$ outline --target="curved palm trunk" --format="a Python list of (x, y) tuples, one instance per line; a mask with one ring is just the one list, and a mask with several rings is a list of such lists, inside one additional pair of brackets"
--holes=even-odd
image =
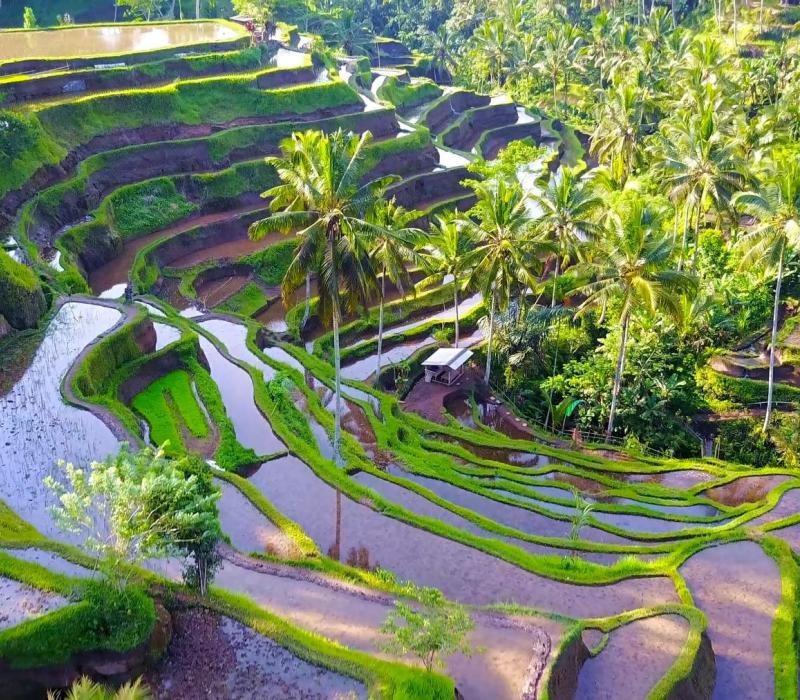
[(310, 316), (311, 288), (311, 274), (310, 272), (306, 274), (305, 283), (305, 304), (304, 313), (301, 325), (301, 330), (305, 328)]
[(491, 373), (492, 349), (494, 326), (495, 309), (496, 301), (496, 296), (494, 291), (492, 291), (492, 298), (490, 307), (489, 328), (489, 333), (487, 345), (487, 358), (484, 379), (485, 384), (489, 384)]
[(780, 301), (784, 262), (784, 254), (782, 250), (780, 258), (775, 293), (773, 319), (771, 341), (768, 386), (768, 394), (767, 405), (763, 429), (767, 431), (771, 419), (774, 388), (774, 376), (775, 358), (780, 310)]
[(379, 380), (381, 369), (382, 352), (383, 332), (384, 310), (385, 291), (386, 267), (384, 266), (381, 284), (380, 302), (379, 309), (379, 323), (377, 349), (377, 364), (374, 383), (377, 385)]
[(623, 321), (622, 336), (616, 367), (609, 418), (607, 429), (607, 438), (611, 438), (614, 432), (617, 406), (625, 360), (627, 339), (630, 319), (630, 315), (626, 314)]
[(459, 343), (459, 309), (458, 288), (457, 279), (454, 275), (454, 282), (453, 280), (454, 290), (454, 305), (455, 327), (455, 336), (454, 347), (458, 349)]

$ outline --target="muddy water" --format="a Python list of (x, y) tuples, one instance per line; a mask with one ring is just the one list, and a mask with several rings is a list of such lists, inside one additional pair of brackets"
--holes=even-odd
[(431, 439), (459, 445), (469, 452), (482, 459), (495, 461), (516, 466), (529, 467), (542, 467), (550, 463), (549, 457), (531, 452), (524, 452), (507, 448), (482, 446), (453, 437), (441, 434), (431, 435)]
[(47, 510), (54, 498), (41, 482), (45, 476), (61, 474), (56, 464), (60, 458), (83, 467), (93, 460), (101, 459), (116, 451), (117, 442), (110, 430), (91, 413), (65, 404), (61, 399), (60, 385), (64, 375), (86, 345), (113, 326), (122, 317), (117, 310), (79, 302), (70, 302), (61, 307), (48, 328), (43, 341), (24, 375), (9, 393), (0, 400), (0, 498), (45, 534), (66, 537), (55, 526)]
[(275, 55), (269, 61), (269, 65), (283, 69), (292, 68), (297, 68), (305, 66), (310, 62), (310, 58), (309, 54), (282, 48), (279, 48)]
[(371, 567), (380, 565), (393, 571), (402, 579), (411, 579), (420, 584), (440, 588), (447, 596), (463, 602), (480, 604), (506, 600), (581, 617), (617, 614), (623, 610), (677, 600), (672, 584), (667, 578), (647, 578), (625, 581), (609, 586), (586, 587), (549, 581), (469, 547), (386, 517), (341, 495), (321, 480), (305, 465), (294, 457), (288, 457), (267, 463), (250, 479), (280, 511), (300, 524), (324, 552)]
[(242, 445), (253, 449), (259, 455), (271, 454), (286, 449), (277, 437), (268, 422), (260, 412), (255, 403), (253, 396), (253, 387), (250, 376), (244, 370), (227, 360), (208, 339), (200, 336), (200, 345), (209, 364), (211, 375), (219, 389), (228, 415), (232, 421), (237, 438)]
[(106, 56), (116, 54), (153, 51), (173, 47), (202, 43), (232, 41), (244, 33), (226, 24), (213, 22), (193, 23), (182, 23), (149, 25), (143, 24), (120, 24), (76, 27), (49, 31), (32, 31), (2, 32), (0, 40), (0, 61), (33, 58), (49, 58)]
[(153, 241), (163, 238), (168, 238), (196, 227), (206, 226), (233, 218), (241, 214), (263, 208), (263, 204), (259, 203), (212, 214), (189, 217), (170, 227), (133, 239), (126, 240), (120, 253), (110, 261), (90, 273), (88, 279), (89, 285), (95, 294), (100, 295), (116, 285), (123, 285), (123, 291), (137, 252)]
[(772, 648), (772, 626), (776, 610), (781, 598), (781, 583), (779, 571), (774, 561), (764, 553), (758, 544), (751, 542), (739, 542), (706, 549), (690, 558), (680, 569), (698, 607), (706, 614), (708, 621), (708, 633), (716, 656), (717, 678), (712, 697), (716, 700), (727, 700), (731, 698), (774, 698), (774, 678)]
[(277, 233), (257, 241), (251, 240), (245, 237), (227, 241), (216, 245), (209, 246), (200, 250), (181, 256), (169, 262), (169, 267), (184, 269), (211, 260), (234, 259), (260, 251), (286, 238), (283, 234)]
[[(554, 556), (571, 556), (572, 552), (562, 548), (545, 546), (518, 538), (498, 534), (482, 528), (468, 520), (424, 498), (401, 487), (369, 474), (359, 474), (354, 478), (364, 485), (376, 491), (389, 500), (399, 504), (409, 510), (425, 516), (432, 517), (479, 536), (503, 541), (535, 554)], [(434, 488), (429, 489), (453, 503), (460, 505), (505, 525), (530, 533), (547, 536), (566, 536), (560, 533), (532, 527), (536, 523), (547, 519), (543, 516), (526, 511), (531, 517), (527, 519), (521, 518), (516, 521), (508, 522), (503, 518), (500, 509), (473, 507), (476, 503), (482, 505), (478, 494), (471, 503), (469, 499), (448, 498), (451, 492), (440, 493)], [(578, 556), (592, 562), (609, 565), (624, 555), (614, 554), (579, 552)], [(407, 478), (409, 474), (396, 470), (396, 474)], [(417, 482), (426, 487), (431, 487), (428, 482), (433, 481)], [(414, 476), (412, 480), (416, 481), (418, 477)], [(514, 510), (512, 506), (505, 507)], [(505, 505), (493, 502), (500, 506)]]
[(644, 700), (655, 685), (678, 657), (688, 638), (689, 626), (685, 619), (676, 615), (663, 615), (632, 622), (611, 632), (609, 642), (599, 655), (586, 661), (580, 672), (578, 686), (575, 696), (576, 700), (618, 700), (622, 687), (626, 700)]
[[(439, 322), (448, 323), (454, 321), (455, 315), (453, 307), (450, 306), (443, 311), (422, 317), (397, 326), (393, 326), (385, 331), (384, 337), (389, 337), (400, 334), (424, 324), (432, 322)], [(469, 312), (482, 302), (482, 298), (480, 294), (476, 294), (460, 302), (458, 307), (459, 313), (459, 318), (463, 318), (465, 314)]]
[(791, 477), (783, 475), (767, 475), (763, 476), (753, 476), (740, 478), (723, 486), (716, 487), (708, 490), (702, 494), (715, 501), (730, 506), (736, 506), (746, 503), (755, 503), (765, 498), (769, 492)]
[(7, 554), (22, 560), (40, 565), (52, 571), (74, 577), (81, 578), (92, 577), (97, 572), (74, 563), (57, 554), (44, 550), (32, 548), (22, 549), (5, 550)]
[(69, 602), (64, 598), (51, 592), (46, 592), (8, 578), (0, 577), (0, 630), (11, 628), (30, 619), (44, 615), (66, 606)]
[(241, 324), (222, 319), (213, 319), (200, 322), (200, 326), (207, 330), (224, 344), (231, 356), (248, 364), (261, 372), (265, 382), (273, 379), (276, 374), (275, 370), (255, 355), (247, 346), (247, 328)]
[[(265, 310), (254, 318), (256, 321), (262, 324), (269, 330), (275, 333), (284, 333), (288, 330), (288, 326), (285, 320), (286, 312), (305, 299), (305, 288), (304, 285), (294, 290), (291, 295), (288, 302), (288, 307), (284, 305), (280, 298), (274, 302)], [(312, 285), (312, 294), (315, 294), (315, 289)], [(279, 292), (275, 295), (279, 296)]]
[[(551, 537), (569, 538), (572, 522), (558, 520), (528, 510), (503, 503), (443, 481), (408, 473), (403, 475), (451, 502), (469, 509), (499, 523), (527, 533)], [(625, 544), (631, 544), (631, 541), (593, 527), (584, 527), (581, 532), (582, 539), (598, 542)], [(560, 513), (571, 516), (575, 513), (575, 508), (546, 502), (533, 498), (529, 498), (508, 492), (498, 491), (499, 495), (526, 501), (556, 513)]]
[(250, 277), (246, 275), (232, 275), (224, 278), (205, 281), (195, 286), (197, 298), (204, 308), (211, 309), (222, 303), (246, 286), (250, 281)]
[(290, 549), (290, 543), (287, 537), (271, 522), (234, 486), (226, 482), (216, 480), (216, 485), (220, 487), (222, 495), (218, 503), (220, 522), (223, 532), (231, 538), (232, 545), (244, 553), (256, 552), (286, 556)]
[[(436, 345), (436, 341), (431, 335), (420, 339), (397, 345), (382, 352), (381, 368), (401, 362), (409, 358), (418, 350), (424, 347)], [(373, 376), (377, 367), (377, 355), (373, 354), (342, 367), (341, 372), (343, 378), (363, 381)]]
[(173, 326), (162, 323), (153, 323), (157, 335), (155, 351), (159, 351), (168, 345), (179, 340), (181, 338), (181, 334), (179, 330)]

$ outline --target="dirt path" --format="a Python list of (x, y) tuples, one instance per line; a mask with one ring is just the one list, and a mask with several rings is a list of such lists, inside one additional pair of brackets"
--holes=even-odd
[(717, 678), (713, 696), (715, 700), (759, 700), (774, 696), (774, 679), (771, 635), (774, 616), (781, 597), (781, 582), (778, 568), (772, 559), (765, 554), (759, 545), (752, 542), (739, 542), (706, 549), (692, 557), (680, 569), (698, 606), (708, 617), (708, 633), (716, 656)]

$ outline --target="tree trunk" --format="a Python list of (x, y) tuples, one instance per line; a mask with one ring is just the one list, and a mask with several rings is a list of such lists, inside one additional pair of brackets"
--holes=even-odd
[(334, 301), (333, 318), (334, 354), (335, 372), (335, 422), (333, 446), (334, 460), (337, 466), (341, 466), (342, 463), (340, 451), (341, 427), (341, 364), (338, 309), (338, 298)]
[(703, 215), (702, 203), (702, 199), (698, 203), (697, 218), (695, 224), (694, 245), (695, 245), (693, 253), (692, 264), (692, 269), (696, 271), (699, 248), (699, 232), (701, 219)]
[(487, 357), (484, 381), (487, 386), (489, 385), (491, 372), (492, 348), (494, 325), (495, 308), (496, 300), (496, 295), (494, 290), (492, 290), (492, 296), (490, 308), (489, 325), (489, 332), (487, 344)]
[(760, 0), (759, 7), (759, 33), (763, 33), (764, 29), (763, 21), (764, 11), (764, 0)]
[(200, 18), (201, 4), (201, 0), (196, 0), (195, 7), (196, 12), (195, 13), (195, 18), (199, 20)]
[(309, 319), (310, 315), (311, 287), (311, 274), (310, 272), (306, 274), (305, 283), (305, 306), (304, 313), (301, 325), (301, 330), (304, 329)]
[(455, 338), (454, 347), (458, 349), (459, 343), (459, 311), (458, 288), (457, 280), (454, 275), (454, 282), (453, 280), (454, 290), (454, 304), (455, 326)]
[(557, 254), (556, 259), (554, 272), (553, 277), (553, 282), (551, 302), (551, 308), (554, 308), (556, 304), (556, 296), (557, 284), (560, 272), (560, 254)]
[(377, 386), (380, 376), (381, 368), (383, 332), (384, 307), (386, 272), (386, 268), (384, 264), (381, 287), (379, 310), (379, 322), (377, 348), (377, 364), (374, 384)]
[(680, 254), (678, 266), (678, 270), (682, 272), (686, 248), (690, 216), (690, 197), (687, 195), (685, 202), (684, 213), (684, 222)]
[(780, 308), (780, 301), (783, 271), (784, 265), (784, 251), (782, 248), (780, 258), (775, 293), (772, 332), (771, 339), (767, 406), (763, 428), (765, 432), (768, 428), (771, 419), (774, 388), (774, 376), (775, 358)]
[(609, 418), (607, 429), (607, 438), (611, 438), (614, 431), (617, 406), (625, 360), (626, 348), (630, 317), (627, 313), (623, 320), (622, 335), (615, 374)]
[(737, 26), (738, 26), (737, 4), (736, 0), (732, 0), (733, 6), (733, 31), (734, 45), (738, 46)]
[(677, 25), (676, 8), (675, 0), (671, 0), (671, 5), (672, 23), (673, 29), (675, 29)]

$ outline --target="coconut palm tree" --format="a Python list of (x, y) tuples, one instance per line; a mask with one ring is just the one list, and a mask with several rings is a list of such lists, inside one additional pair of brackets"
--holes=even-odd
[(659, 165), (663, 180), (670, 188), (670, 195), (674, 202), (684, 201), (684, 227), (679, 268), (682, 268), (690, 219), (694, 210), (695, 216), (695, 260), (697, 255), (700, 224), (709, 207), (714, 209), (719, 217), (728, 211), (732, 197), (746, 182), (744, 165), (738, 154), (739, 145), (737, 140), (725, 137), (716, 126), (716, 114), (710, 107), (689, 123), (675, 123), (667, 126), (665, 138), (660, 141), (662, 147)]
[(423, 36), (426, 52), (431, 58), (431, 69), (434, 80), (439, 83), (449, 83), (457, 64), (457, 57), (455, 49), (458, 37), (447, 25), (441, 25), (436, 32), (428, 32)]
[(535, 225), (552, 239), (556, 251), (552, 285), (551, 307), (555, 306), (557, 286), (562, 264), (566, 263), (574, 252), (594, 235), (597, 227), (593, 217), (602, 200), (593, 193), (583, 170), (562, 165), (549, 179), (546, 187), (539, 192), (530, 193), (529, 196), (538, 207), (540, 214), (534, 220)]
[(741, 264), (742, 269), (750, 269), (755, 265), (777, 268), (770, 352), (767, 407), (764, 423), (764, 430), (768, 429), (771, 418), (774, 388), (774, 371), (780, 308), (781, 290), (787, 257), (792, 252), (800, 251), (800, 167), (796, 161), (789, 160), (780, 164), (772, 163), (764, 182), (757, 192), (753, 191), (738, 193), (734, 199), (735, 207), (755, 218), (759, 223), (739, 241), (739, 248), (743, 253)]
[(450, 214), (437, 216), (433, 221), (423, 245), (417, 249), (417, 256), (421, 263), (426, 276), (417, 285), (417, 289), (424, 289), (434, 284), (441, 284), (448, 278), (452, 278), (455, 322), (455, 335), (454, 348), (459, 346), (459, 292), (463, 284), (464, 277), (468, 272), (466, 255), (472, 249), (474, 241), (470, 230), (466, 228)]
[(335, 378), (335, 425), (333, 445), (335, 462), (341, 465), (341, 366), (339, 327), (344, 311), (353, 311), (366, 305), (369, 293), (377, 284), (369, 252), (369, 241), (380, 229), (368, 220), (393, 178), (385, 178), (362, 184), (365, 176), (364, 148), (372, 139), (370, 131), (359, 136), (339, 130), (329, 135), (316, 131), (296, 133), (281, 143), (282, 156), (265, 159), (276, 170), (281, 180), (280, 184), (262, 194), (271, 200), (272, 215), (251, 225), (250, 237), (257, 240), (274, 231), (297, 231), (298, 245), (282, 283), (284, 302), (304, 280), (309, 272), (316, 273), (318, 280), (319, 311), (323, 323), (330, 323), (333, 331)]
[(463, 221), (463, 225), (471, 231), (476, 241), (475, 246), (466, 256), (466, 263), (471, 271), (470, 283), (481, 291), (485, 300), (489, 300), (490, 307), (488, 324), (487, 357), (484, 381), (488, 385), (491, 375), (492, 345), (496, 312), (507, 308), (513, 294), (536, 284), (536, 277), (542, 268), (537, 245), (542, 239), (533, 235), (523, 191), (517, 182), (510, 184), (503, 179), (469, 183), (477, 197), (477, 202)]
[(625, 362), (626, 349), (631, 321), (637, 312), (655, 313), (659, 309), (678, 317), (681, 311), (680, 296), (691, 292), (697, 287), (693, 277), (672, 268), (672, 240), (661, 233), (661, 214), (642, 197), (637, 195), (623, 202), (617, 211), (612, 211), (608, 217), (605, 237), (600, 240), (594, 260), (586, 266), (591, 282), (575, 290), (574, 294), (586, 296), (578, 313), (600, 306), (604, 306), (612, 299), (618, 300), (622, 333), (616, 365), (607, 430), (608, 438), (614, 433), (617, 408)]
[(558, 89), (559, 75), (564, 79), (564, 98), (566, 103), (568, 92), (568, 76), (571, 70), (576, 67), (583, 48), (583, 41), (578, 28), (573, 25), (560, 23), (554, 28), (547, 31), (540, 41), (541, 60), (539, 66), (541, 71), (549, 76), (552, 86), (553, 109), (558, 110)]
[(424, 232), (409, 225), (420, 217), (420, 212), (406, 210), (393, 199), (376, 208), (372, 222), (379, 228), (371, 240), (370, 253), (373, 269), (380, 274), (379, 297), (379, 321), (377, 351), (377, 363), (375, 381), (379, 379), (381, 368), (383, 335), (384, 305), (387, 278), (395, 285), (403, 296), (414, 285), (407, 267), (409, 262), (413, 257), (415, 245)]
[(630, 83), (620, 83), (611, 92), (603, 93), (606, 101), (598, 108), (597, 126), (592, 134), (590, 151), (600, 162), (609, 166), (615, 179), (624, 183), (641, 162), (641, 145), (644, 134), (646, 105), (642, 92), (637, 85)]

